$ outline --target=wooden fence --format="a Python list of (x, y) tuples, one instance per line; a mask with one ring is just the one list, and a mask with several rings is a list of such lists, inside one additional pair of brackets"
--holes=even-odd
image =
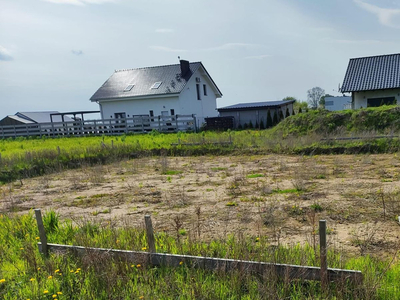
[(363, 274), (359, 271), (328, 268), (327, 263), (326, 232), (326, 221), (321, 219), (319, 228), (320, 240), (320, 248), (321, 268), (316, 267), (292, 265), (240, 260), (174, 254), (156, 253), (155, 241), (151, 219), (149, 215), (145, 215), (145, 221), (148, 246), (149, 252), (97, 248), (55, 244), (47, 243), (47, 239), (43, 223), (40, 209), (36, 209), (35, 214), (39, 230), (40, 240), (38, 244), (39, 251), (45, 255), (50, 251), (59, 252), (70, 252), (80, 256), (91, 252), (104, 253), (131, 263), (141, 263), (145, 262), (150, 265), (157, 266), (178, 267), (183, 263), (192, 267), (211, 270), (228, 271), (236, 270), (240, 271), (282, 277), (280, 278), (311, 280), (320, 280), (323, 287), (325, 287), (329, 281), (350, 281), (357, 284), (363, 283)]
[(196, 117), (193, 115), (177, 115), (173, 116), (157, 116), (153, 117), (143, 116), (136, 116), (131, 118), (76, 121), (62, 122), (39, 123), (19, 125), (14, 125), (0, 126), (0, 138), (8, 138), (36, 136), (40, 137), (45, 136), (51, 137), (64, 136), (103, 135), (119, 135), (133, 133), (143, 133), (155, 130), (162, 132), (193, 131), (197, 131), (196, 122)]

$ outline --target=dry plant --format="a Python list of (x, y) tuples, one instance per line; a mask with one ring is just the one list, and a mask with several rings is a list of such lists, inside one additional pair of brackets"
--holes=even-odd
[(362, 256), (364, 256), (368, 250), (372, 248), (377, 242), (376, 237), (378, 229), (377, 222), (373, 223), (375, 224), (368, 224), (359, 226), (358, 228), (351, 233), (352, 239), (352, 243), (359, 248), (360, 254)]

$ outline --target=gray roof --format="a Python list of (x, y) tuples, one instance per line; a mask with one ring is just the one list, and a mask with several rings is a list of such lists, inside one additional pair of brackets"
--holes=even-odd
[[(51, 122), (50, 114), (59, 113), (58, 111), (44, 111), (40, 112), (17, 112), (15, 115), (18, 117), (34, 123), (44, 123)], [(60, 122), (62, 121), (61, 116), (53, 116), (53, 122)], [(72, 119), (66, 116), (64, 118), (65, 123), (66, 122), (73, 121)]]
[(24, 124), (31, 124), (36, 123), (32, 121), (24, 118), (22, 118), (16, 115), (8, 115), (7, 117), (3, 119), (4, 121), (4, 119), (9, 118), (14, 120), (18, 122), (20, 122)]
[[(192, 75), (195, 72), (201, 67), (203, 68), (218, 91), (220, 92), (207, 72), (201, 62), (190, 63), (190, 72), (187, 72), (184, 77), (181, 77), (181, 71), (180, 64), (141, 68), (136, 69), (116, 70), (111, 76), (94, 94), (90, 99), (92, 101), (107, 99), (136, 97), (154, 95), (162, 95), (181, 92)], [(157, 82), (161, 82), (161, 84), (158, 88), (152, 89), (151, 87)], [(128, 91), (123, 91), (131, 84), (135, 85)]]
[(295, 100), (288, 100), (286, 101), (282, 100), (280, 101), (269, 101), (261, 102), (245, 103), (241, 103), (225, 107), (220, 108), (216, 109), (219, 111), (230, 110), (241, 110), (245, 109), (262, 108), (269, 108), (280, 107), (284, 105), (291, 104), (295, 102)]
[(341, 92), (349, 92), (362, 91), (386, 89), (400, 88), (400, 54), (389, 54), (391, 55), (386, 55), (366, 57), (350, 59), (341, 90)]

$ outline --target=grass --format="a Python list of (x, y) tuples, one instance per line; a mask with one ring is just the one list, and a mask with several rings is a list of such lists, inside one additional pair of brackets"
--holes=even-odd
[[(69, 253), (53, 253), (46, 259), (37, 250), (38, 233), (33, 215), (29, 213), (24, 215), (0, 215), (0, 246), (0, 297), (5, 300), (18, 299), (255, 299), (275, 298), (306, 299), (400, 299), (400, 262), (380, 260), (367, 256), (347, 259), (334, 249), (328, 251), (328, 263), (329, 267), (361, 270), (364, 275), (364, 283), (359, 286), (353, 286), (341, 283), (330, 284), (327, 293), (322, 293), (319, 282), (289, 281), (272, 277), (267, 280), (261, 276), (254, 276), (240, 270), (227, 273), (220, 271), (213, 272), (197, 269), (183, 263), (177, 268), (155, 267), (148, 266), (143, 260), (130, 263), (115, 260), (107, 254), (101, 255), (89, 252), (80, 257), (76, 257)], [(161, 252), (274, 262), (318, 266), (317, 255), (310, 246), (270, 247), (267, 237), (243, 237), (243, 235), (231, 235), (224, 239), (214, 240), (207, 243), (190, 239), (190, 232), (179, 231), (180, 239), (161, 233), (155, 233), (157, 251)], [(117, 228), (110, 224), (104, 225), (88, 222), (82, 222), (76, 226), (70, 221), (60, 222), (54, 212), (44, 213), (44, 223), (46, 228), (54, 228), (48, 232), (48, 242), (56, 243), (146, 251), (146, 238), (143, 229), (127, 227)]]
[[(400, 110), (398, 106), (385, 106), (376, 108), (337, 112), (315, 111), (295, 115), (284, 120), (272, 129), (262, 130), (251, 130), (220, 132), (185, 133), (169, 134), (147, 134), (122, 136), (82, 137), (54, 138), (21, 138), (0, 140), (0, 184), (23, 178), (48, 174), (64, 169), (72, 169), (87, 165), (101, 165), (125, 159), (154, 155), (173, 156), (202, 155), (206, 154), (217, 155), (235, 155), (271, 153), (305, 154), (362, 153), (377, 153), (396, 152), (400, 150), (400, 140), (383, 138), (377, 139), (367, 138), (372, 135), (399, 132), (400, 123), (394, 121), (399, 118)], [(366, 137), (361, 140), (321, 140), (327, 137), (334, 137), (338, 135), (351, 135), (356, 134)], [(173, 146), (178, 138), (184, 143), (191, 143), (192, 146), (179, 145)], [(165, 175), (176, 175), (180, 172), (162, 168), (162, 172), (172, 172)], [(222, 145), (217, 143), (226, 140), (232, 140), (232, 144)], [(104, 178), (95, 176), (90, 181), (101, 182)], [(196, 144), (204, 139), (209, 142)], [(318, 179), (326, 179), (323, 173)], [(223, 170), (211, 168), (214, 172)], [(255, 174), (250, 176), (261, 176)]]

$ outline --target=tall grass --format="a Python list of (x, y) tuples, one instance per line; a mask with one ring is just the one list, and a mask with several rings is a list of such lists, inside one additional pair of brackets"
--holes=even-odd
[[(345, 141), (333, 141), (321, 140), (322, 135), (312, 135), (295, 137), (291, 136), (284, 138), (273, 134), (267, 130), (253, 130), (249, 131), (187, 133), (167, 134), (153, 134), (111, 137), (77, 137), (50, 139), (46, 138), (40, 139), (19, 139), (0, 140), (0, 184), (18, 179), (47, 174), (65, 169), (76, 168), (88, 165), (104, 164), (125, 159), (134, 158), (139, 156), (160, 155), (180, 156), (213, 154), (218, 155), (231, 154), (235, 155), (269, 153), (314, 154), (353, 153), (373, 153), (396, 152), (400, 150), (400, 141), (396, 139), (392, 140), (384, 139)], [(232, 144), (220, 143), (232, 140)], [(174, 145), (180, 140), (182, 144)]]
[[(400, 262), (390, 263), (384, 260), (378, 260), (368, 256), (348, 259), (333, 249), (328, 253), (328, 266), (333, 267), (363, 270), (365, 281), (361, 286), (354, 286), (343, 283), (335, 284), (331, 283), (327, 292), (322, 292), (319, 282), (307, 281), (291, 281), (276, 278), (270, 274), (258, 276), (241, 271), (227, 273), (220, 271), (215, 272), (200, 270), (184, 264), (175, 269), (166, 267), (154, 268), (141, 261), (130, 263), (113, 259), (110, 255), (88, 252), (79, 258), (67, 253), (51, 253), (47, 259), (37, 251), (38, 234), (32, 213), (24, 215), (0, 215), (0, 298), (5, 300), (14, 299), (267, 299), (324, 299), (328, 298), (343, 299), (400, 299)], [(157, 252), (177, 253), (297, 264), (318, 265), (317, 255), (310, 246), (271, 247), (266, 237), (246, 237), (239, 235), (233, 235), (223, 240), (215, 240), (207, 243), (197, 240), (189, 235), (187, 239), (176, 239), (164, 233), (157, 233), (156, 238)], [(49, 242), (124, 249), (146, 250), (146, 239), (143, 229), (129, 227), (117, 228), (111, 223), (102, 225), (83, 221), (79, 225), (75, 225), (70, 221), (60, 222), (53, 211), (43, 215), (45, 228), (54, 228), (48, 235)]]

